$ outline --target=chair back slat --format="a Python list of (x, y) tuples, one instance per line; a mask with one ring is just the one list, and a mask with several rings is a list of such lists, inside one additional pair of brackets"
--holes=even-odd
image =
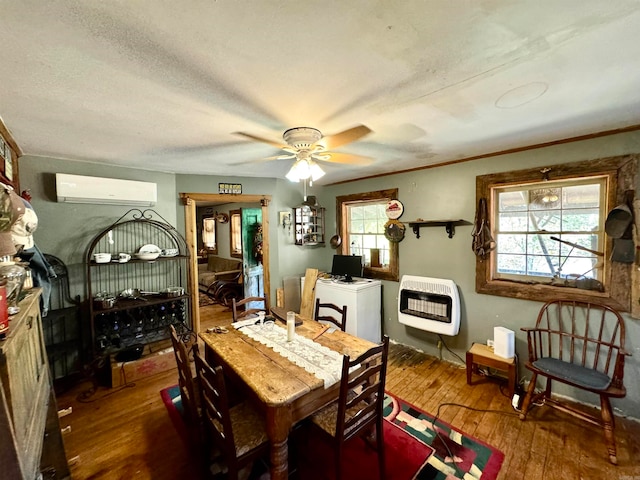
[(343, 442), (351, 438), (382, 418), (382, 412), (388, 353), (388, 337), (385, 336), (382, 343), (376, 346), (354, 359), (347, 356), (343, 357), (342, 375), (336, 427), (336, 436), (339, 442)]
[[(267, 311), (268, 302), (267, 301), (267, 297), (266, 295), (263, 297), (248, 297), (238, 301), (234, 297), (232, 300), (232, 313), (234, 322), (247, 316), (251, 314), (257, 313), (261, 311)], [(262, 303), (264, 307), (260, 308), (251, 308), (247, 305), (252, 303)]]
[(170, 336), (173, 348), (177, 366), (179, 379), (179, 386), (182, 404), (187, 417), (187, 421), (191, 424), (196, 424), (199, 422), (198, 399), (197, 386), (194, 382), (193, 374), (191, 370), (189, 351), (193, 353), (198, 352), (198, 346), (196, 342), (188, 346), (178, 336), (174, 326), (170, 325)]
[(199, 352), (195, 355), (196, 367), (201, 389), (203, 414), (205, 425), (205, 434), (210, 443), (214, 444), (226, 455), (235, 457), (235, 441), (229, 411), (228, 397), (222, 368), (218, 365), (214, 368), (209, 365)]
[[(347, 306), (345, 305), (341, 308), (335, 304), (329, 303), (321, 303), (320, 299), (316, 299), (314, 318), (317, 321), (327, 321), (334, 324), (344, 332), (346, 328), (347, 314)], [(334, 316), (326, 314), (325, 310), (333, 310), (340, 318), (335, 318)], [(323, 309), (323, 314), (319, 311)]]

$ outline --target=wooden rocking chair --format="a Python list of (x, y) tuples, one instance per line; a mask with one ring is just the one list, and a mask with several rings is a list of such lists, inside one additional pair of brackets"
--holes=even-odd
[[(614, 418), (610, 402), (611, 397), (621, 398), (627, 394), (623, 382), (625, 356), (630, 355), (625, 349), (625, 324), (620, 314), (608, 306), (569, 300), (554, 300), (545, 304), (540, 311), (534, 328), (521, 328), (527, 335), (529, 357), (525, 367), (533, 373), (524, 401), (520, 417), (524, 421), (532, 403), (542, 401), (546, 404), (594, 424), (603, 427), (610, 463), (617, 464), (614, 430)], [(551, 397), (552, 379), (599, 395), (601, 406), (601, 419)], [(537, 376), (546, 376), (546, 387), (542, 392), (535, 394)]]

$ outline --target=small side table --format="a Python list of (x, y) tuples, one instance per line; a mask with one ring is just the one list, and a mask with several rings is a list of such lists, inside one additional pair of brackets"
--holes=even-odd
[(478, 365), (480, 365), (506, 372), (508, 377), (508, 384), (509, 396), (513, 397), (515, 391), (516, 375), (517, 375), (515, 357), (508, 359), (495, 355), (492, 348), (484, 344), (474, 343), (470, 349), (466, 353), (467, 384), (472, 386), (472, 373), (478, 373)]

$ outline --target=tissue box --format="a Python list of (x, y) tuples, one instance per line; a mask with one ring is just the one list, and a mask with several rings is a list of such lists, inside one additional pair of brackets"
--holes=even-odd
[(503, 358), (513, 358), (515, 354), (514, 341), (514, 332), (504, 327), (494, 327), (494, 354)]

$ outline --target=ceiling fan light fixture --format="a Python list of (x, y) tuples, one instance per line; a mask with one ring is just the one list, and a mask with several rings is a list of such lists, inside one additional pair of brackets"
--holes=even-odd
[(308, 159), (302, 159), (295, 162), (289, 171), (286, 175), (287, 179), (293, 182), (298, 182), (301, 180), (311, 179), (313, 182), (322, 177), (325, 173), (318, 164)]
[(297, 127), (286, 130), (283, 135), (283, 138), (287, 144), (297, 149), (308, 149), (312, 148), (314, 144), (322, 138), (322, 133), (317, 129), (309, 127)]

